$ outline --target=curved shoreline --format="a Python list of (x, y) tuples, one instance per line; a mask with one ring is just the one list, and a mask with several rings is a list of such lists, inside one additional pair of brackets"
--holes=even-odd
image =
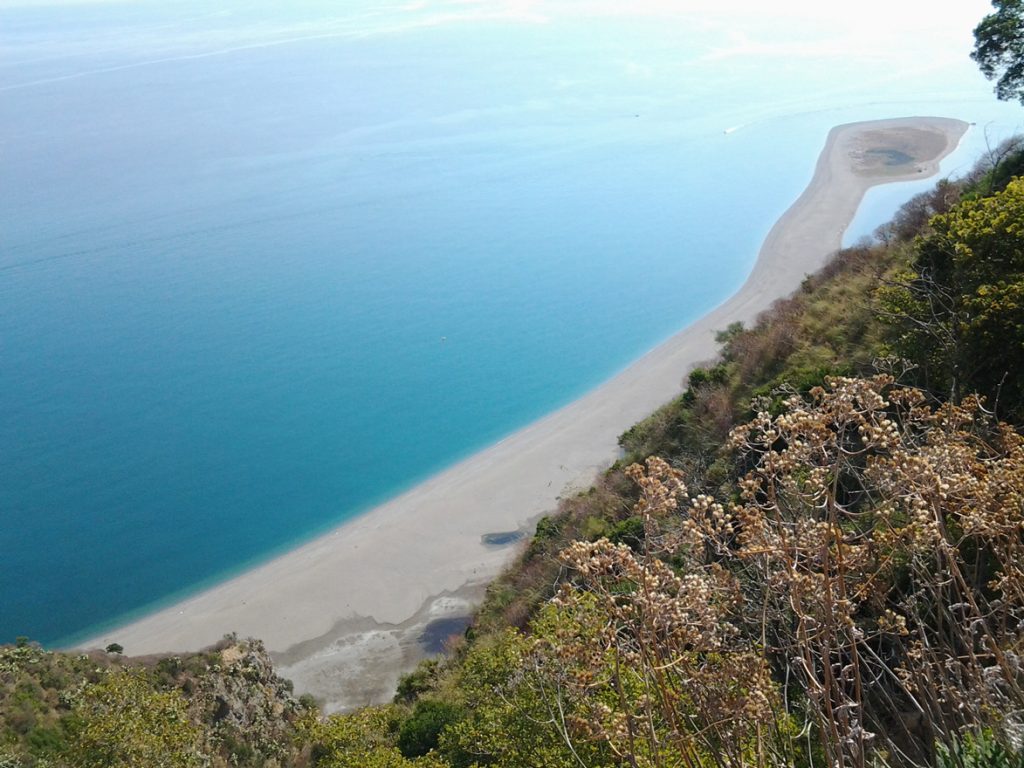
[(737, 320), (748, 324), (773, 303), (797, 289), (805, 276), (819, 269), (837, 248), (867, 189), (878, 184), (934, 176), (941, 160), (955, 148), (968, 126), (954, 119), (917, 117), (842, 125), (831, 130), (808, 187), (768, 232), (750, 275), (737, 293), (590, 393), (361, 516), (300, 547), (181, 602), (79, 644), (92, 649), (117, 641), (132, 655), (200, 649), (230, 632), (263, 638), (285, 676), (294, 680), (298, 692), (311, 692), (334, 709), (390, 698), (398, 675), (423, 655), (416, 641), (432, 619), (464, 615), (515, 550), (487, 545), (483, 536), (522, 529), (540, 515), (552, 510), (566, 490), (583, 489), (618, 455), (617, 436), (680, 392), (680, 381), (689, 368), (718, 354), (715, 333)]

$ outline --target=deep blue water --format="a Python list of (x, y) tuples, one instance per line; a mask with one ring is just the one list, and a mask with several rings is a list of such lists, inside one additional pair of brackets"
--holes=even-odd
[[(217, 580), (337, 524), (577, 397), (728, 296), (742, 283), (765, 233), (806, 184), (827, 131), (838, 122), (911, 114), (940, 114), (980, 123), (945, 170), (964, 167), (989, 142), (1017, 129), (1019, 108), (997, 104), (965, 55), (970, 37), (963, 10), (895, 53), (885, 40), (836, 51), (833, 20), (796, 9), (743, 15), (744, 26), (727, 10), (669, 11), (640, 3), (627, 12), (595, 2), (361, 3), (340, 11), (327, 4), (108, 3), (46, 6), (0, 1), (0, 598), (0, 642), (25, 634), (48, 643), (64, 642)], [(910, 187), (872, 193), (849, 236), (867, 233), (914, 190)]]

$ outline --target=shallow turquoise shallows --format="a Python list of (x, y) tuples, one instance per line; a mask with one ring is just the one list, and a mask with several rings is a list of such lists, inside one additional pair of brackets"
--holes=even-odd
[[(939, 114), (979, 123), (945, 167), (951, 173), (1017, 125), (1020, 108), (997, 104), (968, 58), (970, 19), (943, 20), (902, 47), (871, 40), (808, 12), (784, 19), (706, 9), (687, 14), (636, 4), (570, 2), (266, 3), (149, 2), (42, 4), (16, 0), (0, 5), (0, 418), (0, 642), (22, 635), (57, 645), (195, 590), (322, 532), (577, 397), (728, 296), (743, 281), (766, 231), (806, 184), (829, 127), (840, 122), (912, 114)], [(872, 197), (851, 234), (868, 234), (912, 189)]]

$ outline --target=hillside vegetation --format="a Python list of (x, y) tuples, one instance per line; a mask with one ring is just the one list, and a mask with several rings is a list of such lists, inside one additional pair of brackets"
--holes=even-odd
[(178, 657), (124, 659), (113, 645), (107, 653), (70, 654), (45, 651), (25, 641), (0, 649), (0, 767), (40, 766), (95, 768), (118, 766), (307, 766), (309, 749), (294, 738), (298, 724), (315, 713), (315, 703), (293, 698), (290, 683), (278, 677), (261, 642), (230, 637), (206, 652)]
[(543, 519), (518, 561), (492, 585), (472, 628), (450, 642), (450, 653), (403, 678), (393, 704), (322, 719), (313, 701), (294, 699), (258, 642), (229, 639), (207, 652), (183, 657), (126, 660), (118, 653), (76, 655), (47, 652), (26, 642), (0, 650), (0, 767), (125, 766), (425, 766), (461, 768), (476, 766), (862, 766), (870, 765), (1024, 766), (1024, 443), (1016, 426), (1024, 416), (1024, 181), (1014, 178), (1024, 161), (1012, 146), (964, 181), (946, 181), (908, 203), (873, 243), (846, 250), (750, 328), (723, 328), (721, 358), (689, 372), (684, 394), (621, 436), (624, 458), (587, 492), (564, 502), (556, 515)]

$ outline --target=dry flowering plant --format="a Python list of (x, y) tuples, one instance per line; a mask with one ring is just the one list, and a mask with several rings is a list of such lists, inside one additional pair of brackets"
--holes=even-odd
[(1014, 747), (1024, 714), (1024, 441), (1012, 428), (994, 422), (977, 398), (932, 408), (918, 390), (896, 387), (888, 375), (865, 379), (834, 378), (805, 398), (793, 395), (776, 415), (761, 409), (751, 422), (733, 431), (728, 445), (748, 468), (731, 500), (689, 494), (681, 474), (657, 457), (627, 470), (641, 491), (634, 512), (644, 520), (643, 546), (634, 549), (607, 541), (576, 542), (560, 554), (568, 574), (551, 608), (538, 621), (533, 656), (559, 702), (565, 739), (603, 740), (623, 764), (635, 766), (828, 764), (829, 768), (877, 763), (930, 764), (938, 747), (950, 755), (966, 733), (996, 733)]

